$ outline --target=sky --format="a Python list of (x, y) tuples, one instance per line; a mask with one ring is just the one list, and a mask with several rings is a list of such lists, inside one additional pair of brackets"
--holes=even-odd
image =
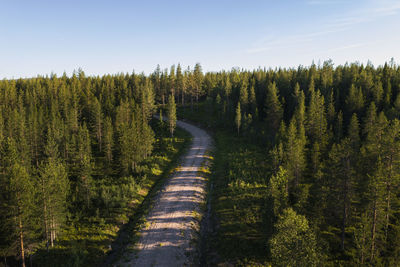
[(317, 64), (331, 58), (335, 66), (353, 62), (368, 63), (378, 66), (393, 58), (397, 63), (400, 58), (400, 0), (199, 0), (108, 0), (67, 0), (0, 0), (0, 78), (33, 77), (39, 75), (71, 73), (81, 67), (87, 75), (113, 74), (123, 72), (152, 73), (158, 64), (163, 68), (179, 63), (185, 68), (200, 63), (204, 71), (230, 70), (233, 66), (244, 69), (309, 66), (313, 61)]

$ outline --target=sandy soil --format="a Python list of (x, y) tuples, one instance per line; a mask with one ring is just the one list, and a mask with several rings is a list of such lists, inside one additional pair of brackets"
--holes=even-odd
[(193, 141), (189, 150), (183, 159), (180, 165), (172, 176), (166, 183), (163, 189), (159, 193), (152, 209), (148, 214), (146, 226), (141, 230), (139, 242), (137, 244), (138, 252), (129, 256), (132, 259), (122, 265), (135, 266), (189, 266), (196, 265), (193, 261), (193, 253), (196, 249), (196, 244), (191, 242), (194, 237), (199, 226), (198, 217), (199, 211), (199, 203), (205, 200), (205, 187), (206, 183), (200, 168), (207, 162), (206, 152), (210, 147), (211, 138), (206, 132), (190, 124), (178, 120), (177, 125), (191, 133), (193, 137)]

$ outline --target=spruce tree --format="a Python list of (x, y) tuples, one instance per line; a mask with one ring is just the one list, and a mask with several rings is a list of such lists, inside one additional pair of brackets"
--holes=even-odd
[(278, 91), (278, 90), (274, 81), (268, 85), (266, 98), (264, 107), (266, 116), (267, 128), (267, 129), (271, 134), (275, 134), (279, 128), (280, 122), (283, 116), (283, 112), (281, 104), (279, 100)]

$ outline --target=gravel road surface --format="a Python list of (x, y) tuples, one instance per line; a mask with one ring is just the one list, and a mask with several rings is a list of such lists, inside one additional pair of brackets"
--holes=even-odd
[(129, 266), (188, 266), (197, 265), (193, 260), (193, 256), (196, 249), (196, 244), (192, 241), (196, 234), (196, 230), (199, 226), (198, 217), (200, 210), (199, 204), (205, 200), (205, 189), (206, 183), (201, 167), (208, 163), (206, 153), (210, 149), (211, 139), (209, 135), (203, 130), (186, 122), (178, 121), (177, 126), (186, 130), (193, 136), (193, 140), (189, 150), (172, 176), (166, 183), (164, 187), (157, 196), (153, 207), (147, 216), (146, 225), (140, 232), (140, 238), (136, 246), (138, 252), (129, 255), (130, 261), (123, 264)]

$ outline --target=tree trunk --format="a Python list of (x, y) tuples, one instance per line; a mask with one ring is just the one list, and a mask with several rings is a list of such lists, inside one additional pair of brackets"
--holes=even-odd
[(385, 226), (385, 242), (387, 242), (388, 234), (389, 222), (390, 216), (390, 212), (391, 204), (390, 206), (391, 196), (391, 183), (392, 175), (393, 159), (391, 155), (390, 159), (389, 168), (389, 174), (387, 179), (386, 188), (387, 192), (386, 205), (386, 213), (385, 217), (386, 221)]
[(346, 219), (346, 205), (345, 200), (343, 204), (342, 216), (343, 216), (342, 220), (341, 235), (341, 245), (343, 252), (345, 249), (345, 235)]
[(377, 211), (377, 206), (376, 208), (377, 202), (376, 197), (376, 191), (375, 193), (375, 198), (373, 206), (373, 221), (371, 237), (371, 262), (374, 258), (375, 250), (375, 245), (376, 229)]
[(388, 235), (389, 222), (390, 214), (390, 202), (391, 196), (390, 185), (388, 185), (388, 189), (387, 189), (388, 191), (386, 207), (387, 211), (386, 212), (386, 217), (385, 234), (385, 240), (387, 243)]
[[(23, 228), (21, 215), (19, 215), (19, 224), (20, 240), (21, 257), (22, 263), (22, 267), (25, 267), (25, 253), (24, 249), (23, 234)], [(19, 208), (18, 209), (19, 211)]]
[(53, 233), (54, 233), (53, 227), (53, 223), (51, 220), (50, 227), (50, 236), (51, 246), (53, 249), (54, 245), (54, 237)]
[(47, 241), (48, 243), (49, 238), (48, 234), (49, 230), (48, 228), (47, 213), (47, 206), (45, 202), (45, 200), (43, 200), (44, 204), (44, 217), (43, 215), (44, 219), (45, 233), (46, 242)]
[(99, 151), (102, 152), (102, 133), (101, 126), (101, 122), (100, 120), (98, 127), (98, 137), (99, 147)]

